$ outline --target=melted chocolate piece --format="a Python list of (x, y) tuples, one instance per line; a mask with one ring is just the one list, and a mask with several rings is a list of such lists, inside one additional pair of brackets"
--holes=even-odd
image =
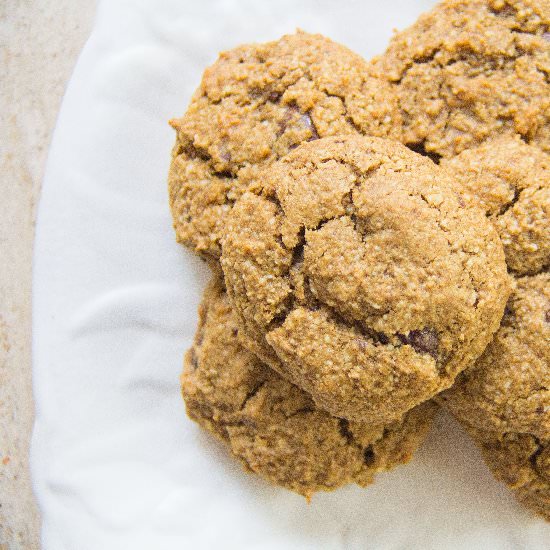
[(397, 334), (402, 343), (410, 345), (417, 352), (431, 355), (435, 359), (437, 359), (439, 343), (439, 337), (436, 330), (429, 328), (422, 328), (424, 329), (410, 331), (407, 335)]

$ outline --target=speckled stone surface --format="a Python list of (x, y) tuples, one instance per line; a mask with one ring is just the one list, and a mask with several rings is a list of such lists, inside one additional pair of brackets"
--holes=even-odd
[(0, 252), (2, 259), (0, 273), (0, 550), (31, 550), (39, 548), (39, 515), (33, 498), (28, 467), (28, 449), (33, 417), (31, 374), (31, 271), (35, 216), (49, 143), (63, 93), (77, 57), (91, 29), (96, 3), (82, 0), (29, 0), (25, 2), (8, 0), (0, 3), (0, 103), (8, 108), (0, 110)]

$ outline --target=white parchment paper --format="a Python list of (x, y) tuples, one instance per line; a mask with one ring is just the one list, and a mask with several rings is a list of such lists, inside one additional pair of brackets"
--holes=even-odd
[(208, 274), (203, 264), (175, 243), (167, 204), (166, 177), (174, 135), (166, 120), (183, 113), (205, 67), (214, 61), (218, 51), (249, 41), (267, 41), (297, 28), (325, 34), (368, 57), (383, 50), (393, 28), (404, 28), (433, 3), (429, 0), (366, 0), (336, 2), (332, 0), (105, 0), (100, 6), (95, 29), (79, 61), (64, 100), (50, 154), (37, 227), (34, 280), (34, 379), (37, 410), (32, 450), (33, 481), (43, 515), (43, 544), (44, 550), (287, 549), (549, 549), (550, 528), (521, 509), (503, 486), (493, 481), (472, 444), (448, 418), (441, 417), (426, 444), (411, 464), (379, 478), (376, 484), (365, 490), (354, 487), (315, 496), (312, 503), (245, 473), (220, 445), (185, 417), (178, 381), (184, 350), (190, 345), (197, 319), (196, 308)]

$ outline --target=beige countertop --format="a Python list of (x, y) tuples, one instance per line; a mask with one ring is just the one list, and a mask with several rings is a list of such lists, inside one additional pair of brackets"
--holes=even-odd
[(33, 416), (31, 377), (31, 268), (35, 217), (47, 153), (60, 102), (75, 62), (92, 26), (95, 9), (95, 1), (75, 0), (4, 0), (0, 5), (0, 58), (2, 78), (0, 82), (0, 228), (0, 531), (0, 550), (31, 550), (39, 548), (39, 517), (33, 497), (28, 469), (28, 449)]

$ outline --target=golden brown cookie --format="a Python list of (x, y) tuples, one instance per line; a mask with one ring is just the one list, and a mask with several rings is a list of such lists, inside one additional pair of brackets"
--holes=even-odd
[(239, 343), (237, 322), (221, 283), (215, 280), (208, 287), (199, 310), (200, 322), (194, 345), (188, 352), (182, 377), (182, 390), (189, 416), (203, 427), (223, 440), (245, 467), (275, 484), (309, 497), (316, 491), (328, 491), (352, 482), (364, 486), (372, 482), (376, 473), (407, 462), (427, 434), (435, 409), (433, 404), (427, 403), (411, 411), (400, 421), (384, 427), (348, 422), (330, 415), (317, 407), (308, 394), (286, 381), (262, 363)]
[(452, 388), (439, 396), (441, 401), (459, 420), (480, 430), (499, 433), (524, 432), (543, 439), (550, 439), (550, 274), (543, 273), (539, 275), (517, 279), (516, 288), (509, 300), (500, 328), (476, 364), (460, 375)]
[(484, 431), (480, 433), (474, 429), (469, 428), (469, 433), (479, 446), (486, 462), (496, 479), (503, 482), (513, 491), (516, 498), (526, 506), (550, 522), (550, 439), (540, 439), (531, 434), (509, 432), (505, 434), (493, 433)]
[(524, 140), (550, 151), (550, 2), (546, 0), (446, 0), (419, 18), (415, 24), (394, 36), (385, 54), (374, 62), (373, 73), (389, 81), (398, 97), (399, 109), (403, 123), (403, 142), (436, 157), (449, 157), (498, 135), (520, 134)]
[(367, 62), (348, 49), (322, 36), (298, 32), (274, 42), (241, 46), (221, 54), (217, 62), (205, 71), (200, 87), (196, 91), (184, 117), (170, 121), (177, 133), (169, 176), (170, 202), (177, 239), (209, 260), (218, 260), (220, 253), (220, 236), (223, 232), (226, 215), (250, 182), (257, 178), (258, 171), (283, 156), (300, 143), (328, 135), (358, 133), (397, 137), (401, 125), (396, 120), (397, 108), (388, 83), (368, 76)]
[(550, 274), (544, 273), (535, 276), (520, 278), (507, 306), (501, 326), (494, 338), (475, 365), (460, 375), (452, 388), (438, 396), (440, 402), (465, 426), (481, 449), (488, 465), (496, 477), (510, 486), (520, 501), (550, 520)]
[(457, 156), (447, 160), (442, 160), (441, 165), (452, 172), (454, 181), (461, 186), (458, 190), (466, 201), (481, 206), (494, 224), (502, 240), (509, 269), (517, 275), (535, 274), (550, 266), (550, 156), (546, 154), (536, 147), (525, 144), (517, 135), (516, 137), (502, 137), (461, 153)]
[(261, 180), (238, 200), (228, 218), (221, 262), (230, 298), (239, 316), (246, 345), (280, 374), (310, 393), (319, 406), (337, 416), (358, 421), (385, 423), (399, 419), (406, 411), (451, 385), (456, 375), (479, 356), (498, 327), (510, 288), (499, 236), (481, 210), (466, 207), (458, 194), (451, 189), (448, 174), (430, 161), (395, 142), (378, 138), (344, 136), (325, 138), (301, 145), (263, 173)]

